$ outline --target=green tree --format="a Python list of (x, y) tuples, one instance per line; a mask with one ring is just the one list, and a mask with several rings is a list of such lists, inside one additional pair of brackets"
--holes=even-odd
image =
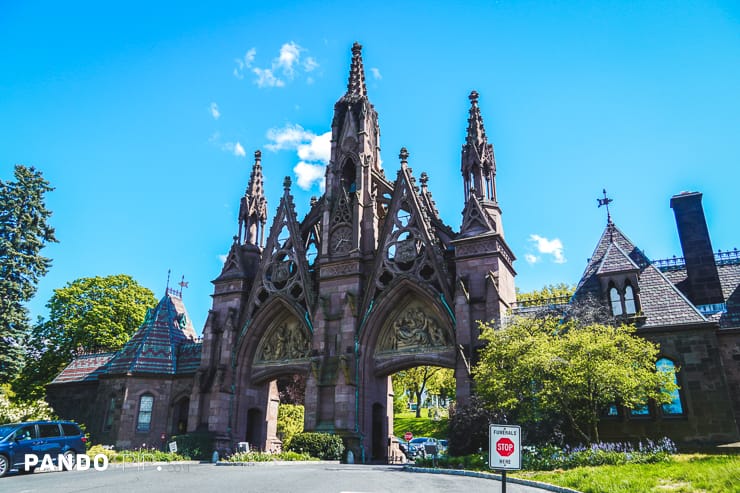
[(401, 371), (394, 375), (406, 391), (410, 392), (416, 399), (416, 417), (419, 418), (421, 414), (422, 397), (429, 383), (442, 368), (429, 366), (420, 366)]
[(444, 401), (448, 401), (455, 398), (456, 392), (456, 381), (454, 375), (454, 370), (447, 368), (442, 368), (437, 372), (435, 373), (428, 383), (427, 394), (439, 396), (440, 399)]
[(80, 278), (55, 291), (47, 304), (49, 319), (38, 323), (33, 329), (28, 346), (28, 357), (33, 363), (14, 384), (18, 392), (33, 397), (43, 396), (44, 385), (48, 383), (80, 353), (115, 351), (120, 349), (143, 322), (148, 309), (156, 305), (156, 299), (152, 291), (140, 285), (129, 275), (120, 274), (103, 277)]
[(392, 386), (394, 394), (394, 400), (393, 404), (394, 414), (398, 414), (402, 413), (407, 410), (408, 398), (405, 387), (401, 379), (397, 375), (399, 374), (394, 374), (391, 379), (392, 381)]
[(575, 285), (569, 285), (564, 283), (546, 285), (542, 288), (526, 292), (520, 292), (519, 288), (516, 289), (518, 301), (535, 301), (539, 302), (555, 298), (565, 297), (569, 298), (575, 293)]
[(54, 412), (47, 402), (41, 399), (30, 401), (19, 400), (11, 389), (9, 384), (4, 384), (0, 386), (0, 424), (21, 422), (35, 420), (49, 420), (56, 419)]
[(39, 279), (47, 273), (52, 260), (41, 255), (41, 251), (47, 243), (56, 242), (53, 228), (46, 222), (52, 213), (45, 207), (45, 195), (53, 189), (37, 170), (16, 164), (14, 171), (15, 181), (4, 182), (0, 180), (0, 383), (7, 383), (17, 375), (23, 366), (23, 356), (24, 336), (29, 329), (28, 313), (23, 304), (31, 299), (35, 293)]
[(483, 326), (482, 338), (488, 342), (474, 370), (474, 375), (479, 394), (496, 409), (515, 412), (521, 422), (538, 422), (544, 413), (553, 412), (564, 416), (577, 435), (590, 442), (599, 440), (598, 426), (601, 415), (609, 406), (618, 402), (629, 408), (639, 408), (652, 399), (659, 403), (671, 402), (670, 392), (676, 389), (673, 373), (658, 371), (655, 364), (659, 349), (657, 345), (636, 335), (634, 326), (624, 325), (614, 326), (595, 323), (583, 324), (576, 320), (562, 321), (557, 317), (517, 318), (505, 328), (497, 330), (490, 326)]

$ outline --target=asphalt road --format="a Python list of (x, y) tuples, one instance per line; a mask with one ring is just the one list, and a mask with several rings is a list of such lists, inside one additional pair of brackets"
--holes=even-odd
[[(501, 492), (501, 482), (491, 480), (438, 474), (411, 473), (402, 471), (398, 466), (374, 466), (327, 464), (305, 465), (260, 465), (240, 467), (218, 467), (208, 464), (187, 463), (156, 466), (149, 464), (140, 467), (128, 465), (125, 469), (113, 465), (105, 471), (36, 472), (31, 475), (18, 475), (14, 473), (0, 479), (0, 492), (27, 493), (56, 493), (89, 492), (122, 493), (199, 492), (350, 493), (374, 493), (385, 492), (422, 493), (443, 492), (448, 493)], [(537, 493), (543, 490), (508, 483), (506, 493)]]

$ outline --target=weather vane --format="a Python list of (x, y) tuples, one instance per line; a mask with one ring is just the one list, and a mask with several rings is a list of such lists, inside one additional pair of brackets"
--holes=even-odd
[(183, 288), (187, 288), (189, 284), (189, 282), (184, 281), (184, 275), (183, 275), (179, 284), (180, 287)]
[(597, 198), (598, 203), (598, 207), (605, 206), (607, 211), (607, 214), (608, 224), (611, 224), (612, 221), (609, 209), (609, 204), (614, 201), (613, 200), (613, 199), (607, 197), (607, 194), (605, 189), (602, 190), (603, 195), (603, 199), (601, 198)]

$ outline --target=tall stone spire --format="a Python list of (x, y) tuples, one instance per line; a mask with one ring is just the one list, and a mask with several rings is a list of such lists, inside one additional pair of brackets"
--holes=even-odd
[(257, 150), (254, 154), (255, 160), (248, 185), (244, 196), (241, 200), (239, 215), (239, 226), (238, 241), (243, 244), (245, 243), (257, 246), (263, 246), (264, 242), (264, 228), (267, 216), (267, 204), (263, 187), (263, 178), (261, 162), (261, 151)]
[(362, 58), (362, 46), (357, 42), (355, 42), (352, 47), (352, 58), (348, 82), (347, 91), (341, 100), (348, 101), (355, 101), (359, 99), (367, 97), (367, 92), (365, 80), (365, 76)]
[(473, 190), (479, 198), (497, 202), (495, 180), (496, 167), (493, 146), (488, 143), (478, 103), (478, 93), (473, 90), (469, 96), (471, 103), (469, 113), (466, 140), (462, 148), (461, 171), (463, 176), (465, 188), (465, 201), (468, 201)]

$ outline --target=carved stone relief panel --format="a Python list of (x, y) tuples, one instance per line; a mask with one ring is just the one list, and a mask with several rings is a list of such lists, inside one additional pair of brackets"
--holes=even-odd
[(288, 319), (272, 327), (263, 338), (257, 351), (256, 363), (260, 363), (307, 358), (309, 354), (310, 348), (309, 339), (302, 324), (296, 319)]
[(427, 351), (452, 346), (452, 339), (449, 329), (436, 318), (427, 307), (420, 303), (413, 303), (400, 312), (397, 317), (384, 328), (377, 345), (376, 353), (416, 351)]

